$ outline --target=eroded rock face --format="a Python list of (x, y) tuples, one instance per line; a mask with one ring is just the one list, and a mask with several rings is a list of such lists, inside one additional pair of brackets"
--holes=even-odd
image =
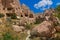
[(0, 0), (2, 1), (2, 5), (5, 7), (10, 7), (11, 5), (9, 4), (13, 2), (13, 0)]
[(49, 10), (45, 10), (44, 14), (45, 12), (45, 16), (51, 16), (55, 11), (55, 9), (47, 9)]
[(57, 32), (60, 32), (60, 26), (56, 26), (55, 28)]
[(22, 26), (13, 25), (12, 27), (15, 32), (22, 32), (26, 29)]
[(47, 21), (43, 21), (43, 22), (31, 30), (31, 36), (35, 36), (39, 37), (37, 36), (42, 37), (52, 37), (52, 34), (53, 36), (56, 31), (55, 29), (51, 24), (51, 23)]
[(28, 23), (29, 24), (34, 24), (35, 20), (35, 18), (31, 18), (25, 17), (23, 18), (21, 18), (20, 22), (19, 20), (20, 25), (24, 26), (25, 25)]
[[(0, 10), (1, 8), (0, 13), (3, 13), (7, 16), (5, 17), (10, 17), (8, 16), (7, 15), (7, 14), (11, 16), (11, 14), (12, 16), (14, 12), (16, 15), (16, 16), (20, 16), (24, 18), (20, 20), (23, 20), (23, 24), (22, 22), (23, 25), (25, 18), (28, 23), (28, 21), (29, 19), (29, 22), (33, 22), (34, 18), (34, 13), (31, 11), (29, 9), (25, 4), (20, 5), (19, 0), (0, 0), (0, 6), (1, 4), (0, 8)], [(26, 18), (26, 17), (27, 17), (28, 18)], [(32, 20), (31, 21), (31, 19), (32, 19)]]
[(20, 7), (21, 8), (19, 1), (20, 0), (0, 0), (1, 8), (0, 9), (3, 11), (1, 12), (6, 14), (7, 13), (13, 13), (20, 14), (20, 9), (21, 11)]

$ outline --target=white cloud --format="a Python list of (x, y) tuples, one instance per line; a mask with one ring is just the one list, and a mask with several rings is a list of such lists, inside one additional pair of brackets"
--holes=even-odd
[(34, 4), (34, 6), (37, 10), (38, 9), (42, 7), (43, 9), (47, 9), (44, 7), (48, 6), (48, 8), (54, 3), (50, 0), (42, 0), (38, 2), (39, 3)]
[(60, 5), (60, 3), (55, 4), (58, 5)]

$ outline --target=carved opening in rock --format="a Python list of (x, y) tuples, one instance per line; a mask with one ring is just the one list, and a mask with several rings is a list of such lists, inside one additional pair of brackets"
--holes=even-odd
[(2, 9), (5, 10), (5, 8)]
[(14, 8), (7, 8), (7, 10), (12, 10)]
[(20, 16), (23, 17), (23, 15)]
[(11, 17), (11, 19), (17, 19), (16, 13), (6, 13), (7, 17)]
[(10, 16), (17, 15), (14, 13), (6, 13), (6, 14), (8, 17)]
[(28, 17), (28, 14), (25, 13), (25, 16)]
[(13, 14), (11, 13), (6, 13), (6, 16), (9, 17)]
[(33, 14), (31, 14), (30, 13), (29, 18), (33, 18)]

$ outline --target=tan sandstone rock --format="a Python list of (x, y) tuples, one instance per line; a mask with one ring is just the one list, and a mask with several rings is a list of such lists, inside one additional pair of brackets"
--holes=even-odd
[(25, 28), (22, 26), (13, 25), (12, 27), (15, 32), (23, 32)]

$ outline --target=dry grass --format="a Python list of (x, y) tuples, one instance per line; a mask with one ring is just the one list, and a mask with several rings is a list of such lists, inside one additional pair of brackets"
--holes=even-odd
[[(4, 38), (7, 38), (8, 39), (8, 35), (10, 35), (11, 38), (9, 38), (9, 39), (11, 39), (11, 40), (25, 40), (27, 36), (27, 33), (25, 32), (25, 33), (18, 33), (16, 32), (12, 29), (12, 24), (10, 24), (9, 22), (7, 22), (4, 19), (2, 19), (3, 20), (3, 23), (2, 24), (0, 24), (0, 40), (4, 40)], [(41, 40), (39, 38), (35, 38), (31, 40)], [(32, 25), (33, 27), (38, 26), (34, 24), (34, 25)], [(57, 33), (58, 35), (60, 35), (60, 33)], [(16, 20), (13, 20), (13, 21), (16, 21)], [(4, 34), (5, 36), (3, 36)], [(7, 36), (7, 37), (4, 37)], [(8, 34), (6, 35), (6, 34)], [(8, 32), (9, 32), (9, 33)], [(60, 37), (60, 36), (59, 37)]]

